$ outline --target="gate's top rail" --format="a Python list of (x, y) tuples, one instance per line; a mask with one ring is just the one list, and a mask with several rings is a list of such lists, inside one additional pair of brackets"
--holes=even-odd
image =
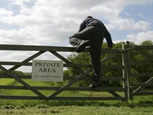
[(54, 46), (45, 46), (31, 45), (16, 45), (4, 44), (0, 44), (0, 50), (11, 50), (26, 51), (71, 51), (71, 52), (75, 51), (75, 48), (73, 47), (68, 47)]
[(140, 46), (136, 45), (132, 46), (134, 45), (130, 46), (132, 45), (124, 45), (127, 47), (132, 48), (136, 50), (142, 50), (153, 49), (153, 45), (141, 46), (143, 45)]
[[(4, 44), (0, 44), (0, 50), (11, 50), (26, 51), (54, 51), (69, 52), (75, 52), (76, 50), (76, 48), (74, 47), (57, 46), (45, 46), (31, 45), (18, 45)], [(120, 53), (122, 52), (118, 49), (102, 49), (102, 52), (108, 53), (112, 53), (110, 52), (115, 53)], [(85, 48), (87, 49), (85, 51), (87, 52), (89, 48)]]

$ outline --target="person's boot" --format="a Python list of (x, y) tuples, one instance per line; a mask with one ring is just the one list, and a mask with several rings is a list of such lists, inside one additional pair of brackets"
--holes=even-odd
[(83, 50), (87, 47), (85, 46), (89, 46), (89, 40), (81, 40), (81, 41), (77, 47), (76, 50), (77, 53), (81, 53), (83, 51), (85, 51)]
[(100, 78), (95, 78), (93, 81), (93, 83), (89, 85), (89, 88), (96, 88), (101, 86), (101, 83)]

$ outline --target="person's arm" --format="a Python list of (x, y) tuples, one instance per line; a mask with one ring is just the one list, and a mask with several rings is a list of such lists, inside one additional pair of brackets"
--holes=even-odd
[(113, 44), (111, 36), (109, 32), (107, 30), (106, 35), (105, 37), (109, 48), (112, 48), (113, 46)]
[(109, 32), (104, 25), (105, 30), (104, 31), (105, 37), (109, 48), (112, 48), (113, 46), (113, 44), (111, 36)]

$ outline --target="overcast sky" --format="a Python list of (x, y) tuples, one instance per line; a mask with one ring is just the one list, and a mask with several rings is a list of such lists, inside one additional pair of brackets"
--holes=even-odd
[(29, 44), (52, 45), (69, 45), (68, 38), (70, 36), (74, 33), (78, 31), (79, 25), (86, 17), (86, 16), (91, 15), (96, 18), (100, 19), (106, 26), (110, 32), (112, 36), (113, 42), (125, 41), (129, 40), (134, 42), (139, 43), (145, 40), (153, 40), (152, 35), (153, 37), (153, 0), (0, 0), (0, 44)]
[[(68, 38), (73, 34), (78, 31), (80, 23), (86, 18), (86, 16), (90, 15), (101, 20), (106, 26), (110, 32), (112, 36), (114, 42), (126, 41), (130, 41), (134, 42), (138, 44), (145, 40), (153, 40), (153, 0), (0, 0), (0, 44), (20, 44), (35, 45), (64, 46), (68, 46), (69, 44)], [(18, 53), (14, 53), (8, 54), (0, 51), (1, 59), (12, 59), (17, 60), (23, 58), (23, 59), (30, 53), (21, 54), (24, 52)]]

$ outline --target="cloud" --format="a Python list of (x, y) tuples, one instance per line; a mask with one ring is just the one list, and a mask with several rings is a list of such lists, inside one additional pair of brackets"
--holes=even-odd
[(137, 44), (139, 44), (146, 40), (150, 40), (153, 41), (152, 37), (153, 35), (153, 31), (149, 31), (145, 32), (141, 32), (136, 34), (131, 34), (127, 35), (127, 39), (128, 41), (132, 41)]
[[(150, 23), (145, 21), (137, 21), (137, 22), (132, 19), (128, 19), (120, 17), (120, 15), (119, 15), (127, 5), (138, 3), (143, 3), (147, 1), (145, 0), (135, 0), (131, 1), (115, 0), (114, 1), (110, 0), (97, 0), (89, 2), (89, 0), (76, 0), (78, 1), (70, 0), (15, 0), (11, 0), (11, 5), (10, 3), (11, 10), (6, 10), (4, 9), (1, 11), (2, 17), (0, 20), (1, 23), (5, 23), (11, 25), (18, 26), (18, 28), (14, 28), (13, 30), (2, 30), (0, 34), (0, 39), (4, 39), (3, 35), (4, 33), (8, 34), (10, 34), (5, 36), (5, 40), (0, 41), (3, 43), (18, 43), (19, 40), (21, 44), (43, 44), (47, 45), (47, 44), (51, 45), (60, 43), (62, 39), (62, 41), (67, 41), (69, 36), (78, 31), (78, 27), (82, 20), (88, 15), (92, 15), (98, 18), (103, 18), (107, 20), (108, 20), (108, 22), (107, 26), (109, 29), (130, 30), (146, 30), (150, 27)], [(15, 12), (13, 8), (19, 6), (18, 13), (19, 14), (13, 15)]]
[(115, 19), (113, 19), (115, 20), (110, 23), (115, 26), (114, 27), (113, 30), (115, 28), (121, 30), (131, 30), (129, 31), (134, 30), (148, 30), (150, 27), (151, 23), (150, 22), (142, 21), (137, 21), (137, 22), (132, 19), (128, 19), (119, 18)]
[[(124, 18), (119, 15), (124, 9), (126, 7), (133, 4), (144, 4), (153, 0), (89, 0), (74, 0), (9, 0), (10, 2), (6, 8), (0, 8), (0, 24), (2, 23), (8, 25), (7, 29), (2, 29), (0, 26), (0, 42), (3, 44), (26, 44), (33, 45), (31, 44), (38, 45), (55, 45), (59, 44), (64, 46), (68, 46), (68, 37), (78, 31), (79, 25), (86, 16), (91, 15), (97, 18), (106, 20), (106, 25), (110, 31), (116, 30), (131, 31), (135, 30), (139, 31), (145, 31), (147, 32), (142, 32), (135, 34), (131, 34), (127, 36), (127, 40), (135, 41), (137, 43), (151, 38), (153, 32), (149, 30), (150, 26), (150, 22), (147, 22), (143, 20), (136, 21), (131, 18)], [(3, 58), (1, 58), (5, 60), (7, 56), (8, 59), (14, 59), (18, 60), (25, 57), (28, 56), (29, 52), (24, 54), (20, 53), (6, 54), (2, 52)], [(50, 59), (49, 55), (47, 55), (41, 59)], [(65, 56), (70, 54), (66, 52)]]
[[(113, 0), (96, 0), (92, 1), (86, 0), (76, 0), (78, 1), (70, 0), (33, 0), (10, 0), (9, 7), (10, 10), (6, 9), (0, 9), (0, 16), (1, 14), (0, 22), (12, 26), (11, 29), (5, 30), (1, 30), (0, 35), (1, 43), (18, 43), (18, 40), (20, 44), (33, 44), (52, 45), (61, 43), (61, 40), (66, 42), (69, 36), (78, 31), (78, 27), (82, 20), (88, 15), (93, 15), (94, 17), (107, 20), (107, 26), (109, 30), (120, 30), (127, 31), (138, 30), (145, 31), (149, 30), (151, 23), (142, 20), (136, 21), (131, 18), (124, 18), (120, 16), (120, 14), (126, 6), (133, 4), (144, 4), (148, 2), (153, 0), (135, 0), (129, 1), (117, 0), (111, 1)], [(14, 25), (14, 30), (12, 28)], [(67, 45), (66, 43), (62, 45)], [(5, 38), (5, 40), (1, 40)], [(8, 34), (10, 35), (3, 35)]]
[(13, 14), (13, 12), (12, 11), (1, 8), (0, 9), (0, 16), (12, 16)]

